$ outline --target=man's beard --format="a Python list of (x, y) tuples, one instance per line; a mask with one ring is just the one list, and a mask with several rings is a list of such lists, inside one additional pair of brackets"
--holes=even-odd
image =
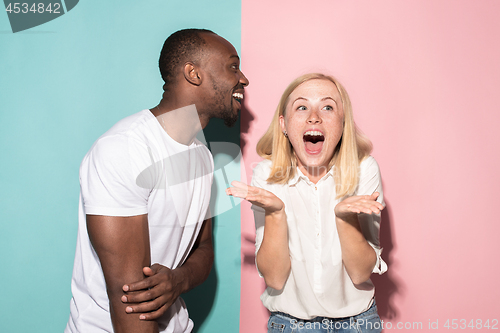
[(221, 119), (223, 119), (224, 123), (227, 127), (233, 127), (237, 121), (238, 119), (238, 115), (237, 113), (233, 113), (231, 109), (231, 113), (228, 113), (224, 115)]
[(227, 127), (232, 127), (237, 122), (238, 118), (238, 112), (234, 112), (233, 102), (233, 98), (231, 93), (231, 102), (229, 106), (226, 105), (225, 98), (223, 90), (218, 87), (213, 81), (213, 87), (215, 95), (210, 106), (211, 110), (218, 110), (212, 114), (211, 118), (217, 118), (222, 119)]

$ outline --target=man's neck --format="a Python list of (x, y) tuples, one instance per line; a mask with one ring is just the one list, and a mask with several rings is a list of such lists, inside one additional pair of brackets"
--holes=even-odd
[(180, 143), (186, 145), (190, 145), (194, 140), (198, 132), (203, 129), (195, 104), (185, 106), (173, 109), (166, 106), (165, 103), (161, 103), (156, 107), (150, 110), (156, 117), (160, 124), (171, 138)]

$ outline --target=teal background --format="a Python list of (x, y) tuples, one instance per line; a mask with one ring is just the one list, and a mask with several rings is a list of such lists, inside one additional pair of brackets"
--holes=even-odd
[[(62, 332), (69, 317), (70, 285), (76, 240), (79, 190), (78, 171), (81, 160), (94, 141), (118, 120), (143, 109), (155, 106), (161, 98), (162, 82), (156, 64), (164, 40), (171, 33), (182, 28), (194, 27), (211, 29), (227, 39), (240, 51), (241, 4), (239, 0), (217, 1), (178, 1), (84, 0), (63, 16), (34, 28), (13, 35), (6, 12), (0, 13), (0, 139), (1, 144), (0, 201), (1, 220), (0, 237), (2, 300), (0, 304), (0, 332)], [(216, 261), (209, 280), (186, 296), (189, 310), (199, 332), (237, 332), (239, 325), (240, 261), (240, 209), (219, 209), (214, 221)], [(226, 141), (239, 143), (239, 123), (229, 131), (215, 120), (205, 130), (207, 142)], [(229, 180), (240, 178), (239, 163), (229, 154), (220, 153), (215, 156), (215, 163), (223, 167)], [(221, 192), (226, 183), (218, 174), (213, 192), (218, 206), (225, 199)]]

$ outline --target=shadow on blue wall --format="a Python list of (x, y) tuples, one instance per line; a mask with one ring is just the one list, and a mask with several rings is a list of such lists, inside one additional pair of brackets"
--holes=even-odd
[[(218, 288), (224, 288), (224, 286), (219, 286), (219, 279), (217, 273), (217, 252), (216, 259), (209, 276), (203, 284), (181, 296), (186, 303), (190, 317), (195, 324), (193, 332), (198, 332), (209, 315), (213, 307)], [(239, 146), (240, 144), (240, 120), (231, 128), (226, 127), (220, 119), (212, 119), (207, 127), (203, 130), (205, 138), (210, 149), (210, 142), (227, 142), (234, 143)], [(216, 235), (218, 226), (225, 217), (225, 213), (212, 218), (213, 234), (213, 241), (214, 249), (216, 249), (216, 243), (225, 241), (222, 239), (217, 239)], [(216, 190), (215, 186), (212, 187), (212, 197), (211, 202), (215, 202), (219, 194)], [(239, 209), (239, 205), (232, 209)], [(236, 221), (228, 221), (228, 223), (233, 223)], [(235, 159), (238, 156), (231, 156)]]

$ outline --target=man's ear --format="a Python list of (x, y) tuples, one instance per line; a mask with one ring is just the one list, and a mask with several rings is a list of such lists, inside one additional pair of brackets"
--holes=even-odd
[(184, 76), (186, 80), (192, 84), (199, 86), (202, 82), (202, 76), (200, 73), (199, 67), (191, 62), (187, 62), (184, 66), (183, 71)]

